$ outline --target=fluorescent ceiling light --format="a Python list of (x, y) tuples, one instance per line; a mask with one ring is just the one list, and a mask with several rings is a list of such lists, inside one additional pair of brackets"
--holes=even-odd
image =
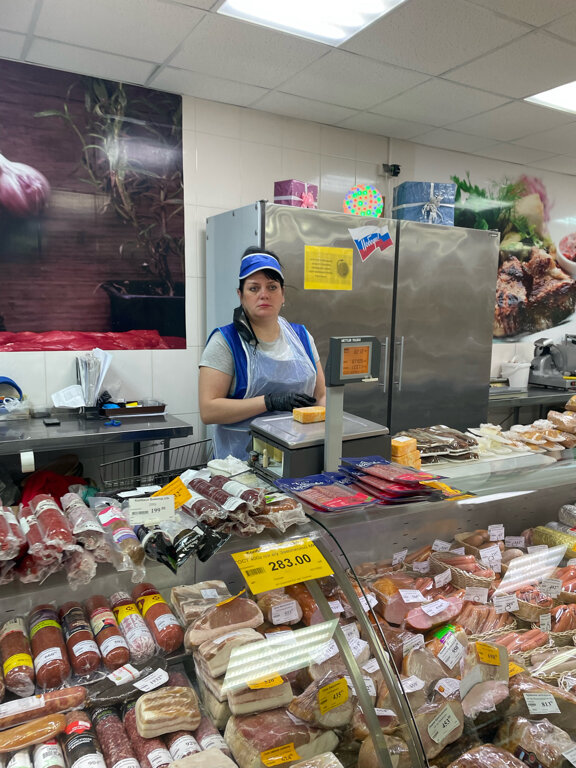
[(576, 113), (576, 81), (566, 84), (540, 93), (525, 99), (526, 101), (550, 108), (572, 113)]
[(225, 0), (217, 12), (232, 17), (324, 43), (334, 45), (341, 44), (401, 3), (406, 0)]

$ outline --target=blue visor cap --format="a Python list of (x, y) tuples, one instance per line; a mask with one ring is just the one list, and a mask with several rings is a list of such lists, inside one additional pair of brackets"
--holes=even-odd
[(267, 269), (272, 270), (278, 273), (283, 280), (283, 275), (280, 264), (277, 259), (267, 254), (261, 253), (255, 253), (244, 257), (241, 262), (239, 277), (242, 280), (255, 273)]

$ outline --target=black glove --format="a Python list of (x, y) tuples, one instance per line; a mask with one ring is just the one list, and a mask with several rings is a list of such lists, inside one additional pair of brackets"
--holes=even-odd
[(316, 399), (305, 394), (301, 393), (292, 392), (290, 393), (277, 393), (264, 395), (267, 411), (292, 411), (294, 408), (310, 406), (316, 403)]

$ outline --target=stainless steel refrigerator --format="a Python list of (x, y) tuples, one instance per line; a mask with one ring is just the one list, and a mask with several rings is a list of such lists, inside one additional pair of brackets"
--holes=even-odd
[[(379, 383), (347, 385), (344, 410), (388, 426), (392, 434), (406, 428), (443, 423), (460, 429), (486, 421), (487, 416), (498, 247), (498, 233), (282, 206), (263, 201), (207, 218), (206, 271), (207, 331), (230, 322), (236, 305), (240, 257), (249, 244), (273, 250), (283, 264), (286, 284), (286, 305), (283, 314), (288, 320), (305, 324), (315, 339), (322, 363), (326, 362), (329, 336), (372, 334), (380, 338), (383, 352)], [(370, 225), (388, 228), (393, 246), (374, 252), (363, 261), (348, 230)]]

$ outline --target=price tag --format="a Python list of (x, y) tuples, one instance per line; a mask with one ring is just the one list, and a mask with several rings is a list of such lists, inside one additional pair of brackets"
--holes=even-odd
[(460, 727), (460, 722), (448, 703), (430, 723), (427, 728), (429, 736), (435, 743), (439, 744), (444, 741), (446, 736), (456, 729)]
[(130, 664), (126, 664), (107, 675), (108, 679), (115, 683), (115, 685), (121, 685), (136, 679), (140, 676), (141, 672)]
[(293, 742), (288, 744), (261, 752), (260, 757), (263, 764), (268, 768), (273, 768), (279, 765), (300, 759), (300, 755), (296, 752)]
[(333, 682), (320, 688), (318, 692), (318, 702), (321, 715), (347, 702), (349, 697), (349, 691), (347, 683), (343, 677)]
[(333, 613), (338, 614), (344, 612), (344, 608), (340, 600), (335, 600), (333, 601), (328, 601), (328, 603)]
[(521, 536), (506, 536), (504, 541), (506, 548), (514, 548), (525, 549), (525, 537)]
[(500, 666), (501, 661), (500, 658), (500, 652), (498, 648), (488, 643), (480, 642), (476, 642), (476, 650), (479, 662), (494, 666)]
[(265, 637), (272, 643), (284, 643), (293, 641), (293, 630), (283, 630), (275, 632), (265, 633)]
[(360, 638), (354, 638), (348, 642), (354, 656), (357, 657), (364, 651), (364, 649), (368, 647), (368, 643)]
[(430, 563), (429, 559), (424, 561), (416, 561), (411, 564), (412, 568), (415, 572), (424, 573), (428, 573), (430, 569)]
[(518, 610), (519, 606), (517, 596), (514, 594), (509, 595), (495, 595), (493, 598), (493, 602), (496, 614), (501, 614), (507, 612), (513, 612)]
[(500, 541), (505, 539), (505, 530), (503, 524), (494, 524), (488, 526), (489, 540), (495, 542)]
[(401, 681), (401, 685), (406, 693), (410, 693), (415, 691), (420, 690), (424, 687), (425, 683), (423, 680), (414, 675), (413, 675)]
[(464, 547), (461, 547), (457, 548), (450, 550), (451, 553), (458, 555), (465, 555), (465, 549)]
[(406, 656), (410, 651), (424, 646), (424, 637), (422, 634), (418, 634), (413, 637), (408, 639), (403, 642), (403, 655)]
[(532, 554), (540, 552), (545, 552), (549, 549), (547, 545), (535, 545), (533, 546), (529, 546), (527, 549), (528, 554)]
[(132, 498), (129, 502), (129, 512), (131, 525), (143, 525), (147, 526), (154, 525), (174, 517), (175, 513), (175, 506), (174, 497), (170, 495), (156, 496), (157, 495), (147, 498)]
[(466, 651), (465, 647), (460, 643), (456, 637), (452, 635), (444, 644), (442, 650), (438, 653), (438, 657), (451, 671), (461, 659)]
[(273, 688), (283, 684), (284, 682), (283, 678), (278, 675), (273, 677), (263, 680), (247, 684), (251, 690), (257, 690), (262, 689)]
[(375, 708), (374, 710), (375, 714), (379, 717), (396, 717), (396, 713), (392, 710), (387, 709), (383, 708)]
[(423, 612), (430, 616), (434, 616), (442, 612), (447, 609), (450, 605), (448, 602), (442, 599), (439, 599), (431, 603), (423, 604), (421, 607)]
[(208, 589), (203, 589), (199, 590), (201, 591), (202, 598), (207, 600), (210, 599), (216, 599), (218, 600), (220, 596), (217, 590), (215, 589), (210, 588)]
[(332, 570), (325, 559), (310, 538), (302, 538), (288, 541), (273, 548), (260, 548), (237, 553), (232, 556), (253, 594), (258, 594), (262, 592), (333, 574)]
[(540, 586), (540, 590), (551, 597), (557, 597), (562, 590), (562, 581), (558, 579), (550, 578), (546, 578), (541, 582)]
[(408, 549), (406, 548), (394, 554), (392, 560), (392, 564), (393, 566), (401, 563), (404, 562), (406, 556), (408, 552)]
[(517, 674), (518, 674), (525, 671), (522, 667), (511, 661), (509, 663), (509, 678), (511, 678)]
[(432, 546), (432, 551), (449, 551), (451, 544), (442, 540), (436, 539)]
[(342, 631), (349, 643), (354, 639), (360, 637), (358, 626), (354, 621), (353, 623), (341, 626)]
[(565, 758), (573, 765), (576, 766), (576, 745), (562, 753)]
[(539, 618), (539, 623), (540, 629), (544, 632), (551, 632), (551, 616), (550, 612), (545, 614), (541, 614)]
[(445, 571), (439, 574), (434, 577), (434, 583), (437, 588), (444, 586), (452, 581), (452, 575), (450, 569), (446, 569)]
[[(376, 688), (374, 683), (372, 679), (363, 675), (363, 678), (367, 691), (370, 696), (376, 696)], [(356, 691), (351, 679), (349, 676), (345, 676), (345, 679), (349, 688), (353, 695), (356, 695)]]
[(320, 664), (326, 661), (339, 653), (338, 648), (334, 640), (329, 640), (326, 644), (322, 646), (317, 654), (313, 656), (314, 663)]
[(454, 695), (459, 692), (460, 688), (460, 681), (452, 678), (442, 678), (436, 683), (435, 688), (442, 695), (446, 698)]
[(175, 509), (178, 509), (186, 503), (192, 496), (192, 494), (182, 481), (180, 477), (177, 477), (158, 491), (152, 495), (153, 497), (171, 495), (174, 497), (174, 505)]
[(576, 567), (576, 559), (571, 559), (567, 561), (567, 566), (572, 567)]
[(361, 596), (358, 598), (361, 605), (364, 611), (367, 612), (369, 611), (371, 607), (377, 605), (377, 599), (373, 594), (368, 594), (367, 598)]
[(464, 601), (470, 601), (476, 603), (486, 604), (488, 599), (488, 588), (467, 587), (465, 592)]
[(168, 674), (165, 670), (159, 669), (146, 677), (134, 683), (134, 686), (140, 690), (147, 692), (155, 689), (166, 683), (170, 679)]
[(557, 702), (552, 694), (548, 693), (525, 693), (523, 694), (529, 713), (532, 715), (560, 714), (560, 710)]
[(500, 548), (496, 545), (493, 546), (480, 550), (480, 558), (482, 562), (492, 568), (496, 573), (501, 571), (501, 554)]
[(374, 658), (370, 658), (366, 663), (362, 665), (362, 669), (371, 674), (375, 673), (379, 671), (379, 666), (378, 661)]
[(426, 599), (419, 590), (414, 590), (400, 589), (399, 592), (402, 599), (405, 603), (411, 603), (426, 602)]

